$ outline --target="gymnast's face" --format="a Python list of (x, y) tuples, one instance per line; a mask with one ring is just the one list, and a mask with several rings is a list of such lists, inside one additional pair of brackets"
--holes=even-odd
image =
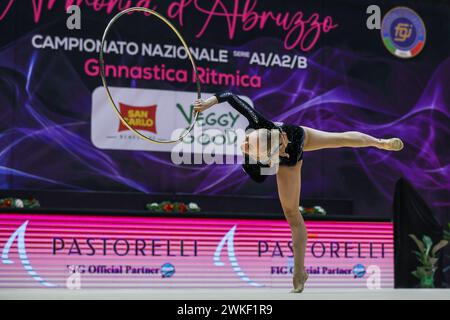
[(260, 146), (258, 142), (258, 136), (255, 130), (251, 133), (246, 135), (245, 138), (244, 142), (241, 144), (241, 148), (242, 152), (256, 159), (260, 158), (259, 157), (260, 150)]
[(245, 140), (241, 145), (242, 152), (246, 154), (255, 160), (262, 162), (266, 162), (269, 161), (269, 157), (271, 153), (271, 145), (270, 140), (267, 136), (267, 130), (264, 132), (265, 129), (258, 129), (260, 130), (255, 130), (245, 136)]

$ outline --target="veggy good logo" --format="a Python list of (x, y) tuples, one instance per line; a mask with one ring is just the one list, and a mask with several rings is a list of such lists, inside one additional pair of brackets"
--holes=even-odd
[(426, 38), (426, 31), (424, 23), (418, 14), (414, 11), (406, 7), (396, 7), (388, 12), (383, 19), (381, 29), (381, 34), (386, 48), (394, 55), (400, 58), (411, 58), (417, 56), (422, 50), (425, 44)]
[[(146, 106), (142, 107), (128, 105), (123, 103), (119, 103), (120, 108), (120, 112), (123, 117), (130, 126), (136, 130), (140, 130), (149, 132), (156, 133), (156, 111), (157, 105)], [(124, 122), (120, 121), (118, 132), (123, 131), (130, 130), (122, 123)]]

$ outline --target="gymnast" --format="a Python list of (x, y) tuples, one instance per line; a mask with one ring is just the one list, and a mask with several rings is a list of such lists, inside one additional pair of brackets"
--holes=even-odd
[(367, 147), (373, 147), (384, 150), (393, 151), (400, 151), (403, 147), (403, 143), (399, 138), (381, 139), (356, 131), (340, 132), (326, 132), (303, 126), (275, 123), (268, 120), (241, 98), (229, 91), (217, 93), (205, 100), (197, 99), (194, 103), (194, 111), (201, 112), (219, 103), (227, 102), (247, 119), (249, 123), (244, 141), (240, 147), (246, 159), (242, 165), (244, 170), (254, 181), (261, 183), (266, 179), (267, 175), (263, 169), (277, 167), (276, 176), (279, 198), (283, 211), (291, 230), (294, 255), (293, 288), (291, 292), (296, 293), (301, 293), (308, 278), (308, 274), (305, 269), (304, 262), (308, 235), (303, 218), (299, 210), (299, 205), (301, 185), (301, 169), (303, 161), (303, 151), (311, 151), (332, 148), (350, 147), (354, 148)]

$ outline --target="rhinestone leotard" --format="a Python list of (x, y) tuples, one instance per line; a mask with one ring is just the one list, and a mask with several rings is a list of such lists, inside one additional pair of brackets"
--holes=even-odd
[[(287, 134), (289, 142), (286, 148), (286, 152), (290, 157), (284, 157), (280, 156), (280, 165), (285, 166), (293, 166), (303, 158), (303, 147), (305, 134), (303, 127), (296, 125), (284, 124), (278, 125), (273, 122), (268, 120), (241, 98), (229, 91), (225, 91), (214, 94), (216, 97), (219, 103), (228, 102), (231, 106), (245, 117), (246, 117), (249, 123), (247, 129), (280, 129)], [(266, 166), (260, 163), (256, 164), (250, 163), (249, 158), (245, 156), (245, 160), (242, 166), (245, 172), (256, 182), (262, 182), (266, 179), (267, 175), (261, 175), (261, 167)]]

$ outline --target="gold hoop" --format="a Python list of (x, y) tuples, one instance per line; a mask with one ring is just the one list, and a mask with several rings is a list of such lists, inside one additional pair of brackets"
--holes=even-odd
[(100, 64), (100, 73), (103, 85), (106, 91), (110, 103), (120, 120), (128, 129), (141, 138), (153, 143), (164, 144), (176, 143), (184, 138), (193, 128), (197, 120), (199, 113), (194, 110), (195, 115), (193, 121), (183, 134), (176, 140), (157, 140), (146, 136), (133, 128), (122, 116), (116, 104), (113, 99), (106, 80), (104, 61), (104, 54), (103, 50), (108, 33), (115, 22), (123, 15), (131, 12), (138, 11), (148, 13), (155, 16), (164, 22), (175, 33), (185, 49), (186, 50), (196, 76), (197, 98), (201, 99), (201, 91), (197, 68), (193, 57), (184, 39), (177, 29), (165, 17), (153, 10), (143, 7), (131, 7), (116, 14), (108, 24), (103, 34), (101, 45), (99, 58)]

